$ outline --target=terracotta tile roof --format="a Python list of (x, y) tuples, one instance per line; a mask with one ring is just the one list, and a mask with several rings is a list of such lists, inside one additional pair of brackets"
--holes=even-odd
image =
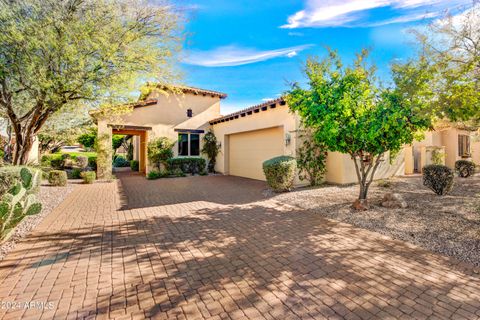
[[(176, 88), (185, 93), (192, 93), (196, 95), (207, 95), (216, 96), (222, 99), (226, 98), (227, 94), (221, 92), (210, 90), (193, 87), (189, 86), (177, 85), (173, 85), (172, 88)], [(168, 86), (161, 86), (160, 84), (159, 88), (168, 90)]]
[(283, 106), (287, 104), (283, 97), (281, 97), (276, 99), (267, 101), (263, 103), (229, 114), (209, 121), (210, 124), (213, 125), (218, 123), (232, 120), (249, 115), (262, 111), (266, 111), (274, 108), (278, 105)]

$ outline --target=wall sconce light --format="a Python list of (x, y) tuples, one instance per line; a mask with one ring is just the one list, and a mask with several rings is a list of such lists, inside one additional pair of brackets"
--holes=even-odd
[(221, 148), (222, 147), (222, 143), (220, 142), (218, 142), (218, 147)]
[(286, 146), (290, 145), (291, 141), (291, 135), (290, 133), (286, 133), (285, 136), (285, 144)]

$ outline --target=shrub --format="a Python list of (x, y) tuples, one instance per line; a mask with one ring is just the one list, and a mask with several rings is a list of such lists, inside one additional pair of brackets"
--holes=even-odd
[(296, 162), (295, 158), (288, 156), (279, 156), (268, 160), (263, 163), (263, 170), (267, 179), (267, 183), (274, 191), (278, 192), (289, 191), (293, 186), (294, 181), (296, 172)]
[(167, 175), (168, 177), (168, 173), (164, 171), (155, 170), (151, 170), (147, 175), (147, 179), (152, 180), (166, 177)]
[(454, 171), (446, 166), (442, 165), (428, 165), (423, 168), (423, 184), (429, 188), (433, 191), (438, 195), (444, 195), (448, 193), (452, 189), (454, 181)]
[(77, 156), (76, 159), (76, 164), (79, 168), (83, 169), (87, 167), (88, 165), (88, 157), (84, 156)]
[(15, 166), (1, 171), (7, 176), (13, 178), (9, 181), (14, 182), (7, 192), (0, 197), (0, 238), (4, 238), (21, 220), (28, 215), (38, 214), (42, 210), (42, 205), (36, 199), (35, 193), (36, 193), (41, 182), (41, 171), (36, 169)]
[(185, 177), (186, 175), (180, 168), (176, 168), (172, 170), (169, 170), (168, 172), (168, 176), (173, 177)]
[(311, 186), (319, 185), (322, 182), (326, 169), (327, 150), (323, 143), (321, 143), (315, 140), (313, 130), (308, 128), (303, 130), (300, 136), (303, 140), (302, 144), (298, 150), (297, 155), (297, 164), (299, 171), (299, 179), (309, 181)]
[(59, 170), (54, 170), (50, 171), (48, 179), (49, 183), (54, 186), (66, 186), (67, 182), (67, 174), (65, 171)]
[(139, 171), (139, 161), (135, 160), (131, 160), (130, 163), (130, 167), (132, 171)]
[(65, 160), (66, 159), (72, 159), (72, 157), (69, 153), (65, 153), (61, 155), (61, 158)]
[(84, 183), (89, 184), (91, 184), (95, 182), (96, 178), (96, 173), (93, 171), (85, 171), (81, 173), (81, 177), (83, 178)]
[(475, 163), (465, 160), (459, 160), (455, 162), (455, 171), (458, 172), (459, 176), (463, 178), (466, 178), (473, 175), (475, 172)]
[(151, 141), (148, 143), (147, 152), (148, 158), (157, 169), (161, 170), (161, 165), (166, 163), (169, 159), (173, 157), (173, 153), (172, 148), (175, 144), (171, 140), (165, 137), (161, 137)]
[[(72, 169), (70, 175), (71, 179), (80, 179), (82, 176), (82, 170), (78, 168), (74, 168), (73, 171)], [(68, 177), (68, 174), (67, 175)]]
[(128, 167), (130, 166), (130, 162), (123, 157), (124, 156), (119, 155), (117, 156), (116, 156), (113, 162), (113, 166), (116, 167)]
[(221, 149), (221, 145), (217, 142), (217, 139), (212, 129), (211, 129), (204, 135), (203, 140), (203, 145), (202, 150), (201, 150), (203, 154), (207, 155), (208, 159), (208, 172), (214, 172), (214, 170), (216, 162), (216, 158)]
[(203, 176), (207, 176), (208, 174), (207, 170), (203, 170), (201, 171), (200, 171), (199, 175)]
[(196, 174), (201, 172), (201, 171), (205, 170), (206, 164), (206, 159), (199, 157), (176, 157), (170, 159), (167, 161), (169, 170), (173, 170), (180, 169), (184, 173)]
[(97, 168), (97, 157), (95, 156), (91, 156), (89, 157), (88, 158), (88, 168), (89, 166), (92, 170), (96, 170)]

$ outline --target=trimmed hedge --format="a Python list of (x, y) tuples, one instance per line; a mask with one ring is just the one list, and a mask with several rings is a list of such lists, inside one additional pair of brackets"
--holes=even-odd
[(423, 168), (423, 182), (424, 186), (428, 187), (438, 195), (444, 195), (448, 193), (453, 188), (454, 180), (454, 171), (448, 167), (443, 165), (428, 165)]
[(279, 156), (268, 160), (263, 163), (263, 170), (265, 174), (267, 180), (267, 184), (276, 192), (282, 192), (291, 190), (293, 186), (295, 177), (296, 171), (297, 166), (295, 158), (288, 156)]
[(92, 171), (85, 171), (81, 173), (81, 177), (83, 178), (84, 183), (89, 184), (91, 184), (95, 182), (96, 178), (96, 173)]
[(131, 160), (130, 163), (130, 167), (132, 171), (139, 171), (139, 161), (135, 160)]
[(175, 157), (167, 160), (168, 170), (173, 171), (179, 169), (184, 173), (197, 174), (205, 170), (206, 166), (206, 159), (199, 157)]
[(53, 170), (49, 172), (49, 175), (48, 180), (51, 185), (56, 186), (66, 186), (67, 182), (67, 174), (65, 171), (57, 170)]
[(474, 175), (476, 166), (474, 162), (466, 160), (459, 160), (455, 162), (455, 171), (458, 172), (459, 176), (463, 178), (466, 178), (470, 176)]

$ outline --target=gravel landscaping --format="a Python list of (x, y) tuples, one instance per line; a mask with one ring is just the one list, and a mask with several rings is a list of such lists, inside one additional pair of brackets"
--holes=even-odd
[[(461, 178), (455, 178), (455, 185), (452, 191), (446, 196), (438, 196), (422, 185), (422, 177), (417, 175), (409, 177), (398, 177), (376, 183), (372, 186), (369, 197), (372, 209), (365, 211), (355, 211), (351, 209), (352, 202), (357, 198), (358, 186), (323, 186), (315, 188), (301, 188), (289, 193), (277, 195), (276, 199), (305, 209), (312, 210), (328, 218), (344, 222), (398, 239), (410, 242), (429, 250), (456, 258), (480, 266), (480, 175), (465, 179)], [(400, 193), (409, 206), (404, 209), (395, 209), (385, 208), (381, 206), (383, 195), (389, 192)]]
[(19, 223), (8, 239), (0, 245), (0, 260), (4, 258), (6, 254), (14, 248), (17, 242), (23, 238), (42, 221), (45, 216), (46, 216), (64, 200), (74, 189), (77, 184), (82, 182), (78, 181), (71, 182), (70, 180), (66, 187), (57, 187), (51, 186), (46, 182), (43, 183), (37, 196), (38, 200), (42, 203), (42, 210), (39, 214), (27, 217)]

